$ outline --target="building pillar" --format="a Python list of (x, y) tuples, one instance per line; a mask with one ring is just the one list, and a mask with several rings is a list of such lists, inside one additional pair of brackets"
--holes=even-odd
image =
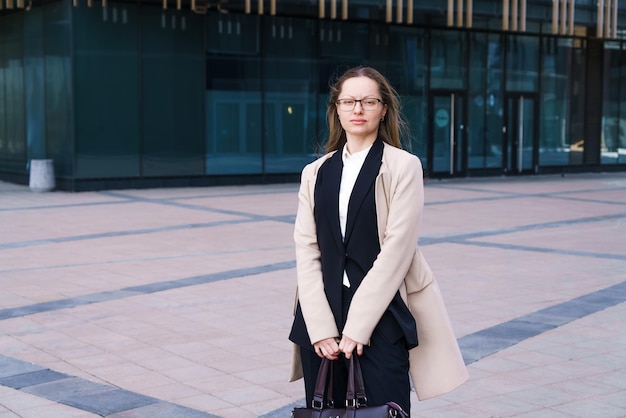
[(447, 26), (450, 27), (454, 26), (459, 27), (466, 27), (471, 28), (473, 25), (473, 0), (456, 0), (456, 25), (455, 22), (455, 0), (448, 0), (447, 13)]

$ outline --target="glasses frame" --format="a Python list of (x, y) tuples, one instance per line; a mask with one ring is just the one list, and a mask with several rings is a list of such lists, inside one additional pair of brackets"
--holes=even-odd
[[(349, 98), (339, 99), (335, 103), (338, 109), (346, 112), (353, 111), (356, 107), (357, 102), (361, 104), (362, 109), (366, 111), (373, 111), (378, 107), (378, 103), (385, 105), (385, 103), (382, 99), (373, 97), (368, 97), (360, 99), (353, 99)], [(375, 100), (377, 103), (375, 107), (367, 108), (369, 107), (364, 106), (363, 102), (368, 100)], [(347, 100), (350, 101), (354, 101), (353, 106), (349, 109), (342, 109), (342, 106), (346, 106), (341, 103)]]

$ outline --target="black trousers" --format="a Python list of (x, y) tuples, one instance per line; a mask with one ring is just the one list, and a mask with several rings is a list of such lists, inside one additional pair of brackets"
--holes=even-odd
[[(364, 347), (363, 355), (359, 358), (362, 370), (367, 398), (369, 406), (383, 405), (390, 401), (396, 402), (408, 413), (410, 413), (410, 400), (409, 357), (404, 336), (398, 331), (389, 333), (389, 323), (394, 320), (390, 313), (386, 312), (371, 336), (370, 345)], [(321, 360), (314, 352), (306, 348), (301, 348), (301, 353), (307, 405), (311, 408), (316, 381)], [(338, 360), (332, 362), (333, 370), (333, 398), (337, 407), (345, 405), (345, 398), (347, 386), (348, 363), (342, 355)], [(350, 292), (345, 288), (344, 301), (347, 307), (351, 298)]]

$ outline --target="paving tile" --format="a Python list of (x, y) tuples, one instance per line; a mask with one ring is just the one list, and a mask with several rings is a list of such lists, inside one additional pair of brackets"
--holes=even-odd
[(573, 417), (604, 417), (609, 418), (613, 417), (617, 418), (626, 416), (626, 409), (618, 406), (607, 404), (595, 399), (586, 399), (554, 407), (555, 410), (566, 413)]
[[(0, 182), (0, 225), (7, 225), (0, 239), (0, 397), (0, 417), (88, 417), (112, 412), (117, 417), (282, 417), (303, 402), (303, 382), (287, 383), (292, 347), (287, 338), (294, 303), (295, 277), (292, 233), (297, 200), (296, 184), (200, 188), (129, 190), (102, 192), (32, 194), (27, 188)], [(622, 246), (626, 223), (626, 175), (621, 173), (450, 180), (427, 183), (421, 247), (439, 281), (454, 328), (469, 364), (471, 380), (454, 392), (420, 403), (412, 392), (412, 417), (563, 416), (625, 416), (626, 330), (620, 326), (626, 313), (626, 250)], [(63, 398), (77, 407), (62, 404)]]

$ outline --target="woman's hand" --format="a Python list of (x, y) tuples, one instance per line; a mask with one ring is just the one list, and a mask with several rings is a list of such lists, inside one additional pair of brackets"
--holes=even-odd
[(339, 350), (344, 353), (346, 359), (350, 359), (351, 356), (356, 347), (358, 357), (363, 354), (363, 344), (353, 340), (348, 337), (344, 335), (341, 340), (339, 344)]
[(339, 342), (338, 338), (327, 338), (319, 341), (314, 344), (315, 352), (318, 356), (322, 358), (326, 358), (330, 360), (337, 360), (340, 352), (339, 346)]

